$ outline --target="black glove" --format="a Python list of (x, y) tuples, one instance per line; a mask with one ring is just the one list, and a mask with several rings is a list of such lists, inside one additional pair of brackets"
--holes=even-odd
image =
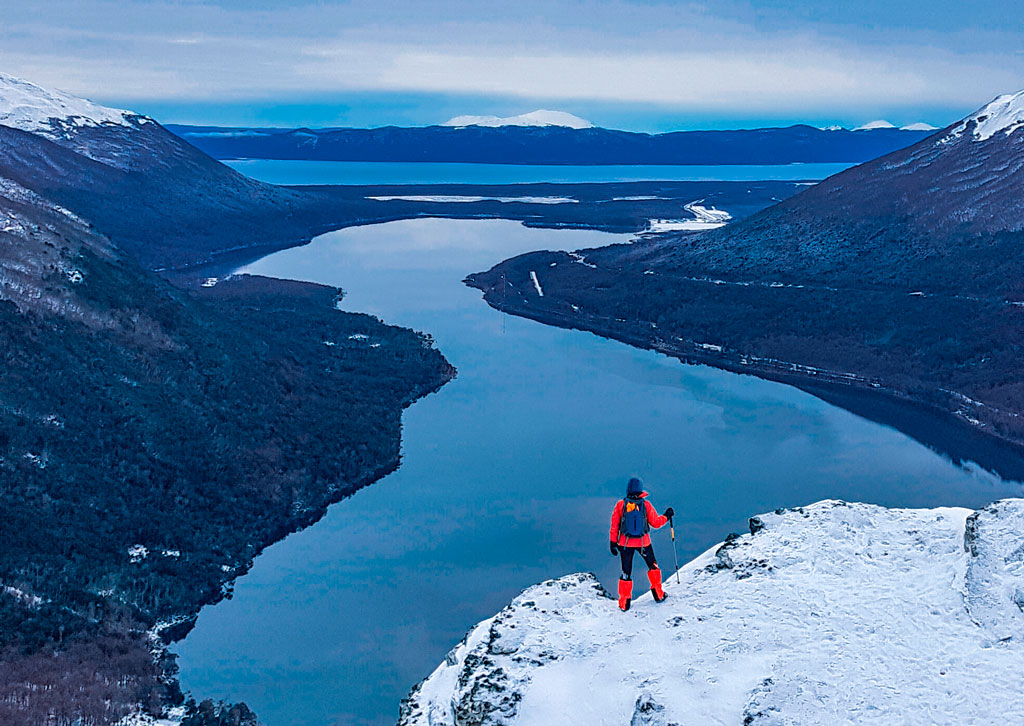
[(668, 507), (664, 512), (664, 516), (670, 519), (673, 518), (675, 513), (673, 508), (672, 507)]
[(619, 548), (616, 542), (614, 541), (610, 541), (610, 553), (614, 556), (619, 554)]

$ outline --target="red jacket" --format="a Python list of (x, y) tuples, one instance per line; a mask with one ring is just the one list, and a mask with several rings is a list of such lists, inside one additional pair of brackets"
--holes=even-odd
[[(610, 540), (616, 542), (619, 546), (632, 547), (645, 547), (651, 545), (650, 533), (646, 533), (641, 537), (628, 537), (624, 534), (620, 534), (620, 525), (624, 500), (620, 500), (614, 507), (611, 519)], [(667, 517), (659, 515), (650, 501), (646, 499), (648, 493), (644, 492), (640, 495), (646, 508), (647, 520), (651, 528), (657, 529), (665, 525), (668, 521)]]

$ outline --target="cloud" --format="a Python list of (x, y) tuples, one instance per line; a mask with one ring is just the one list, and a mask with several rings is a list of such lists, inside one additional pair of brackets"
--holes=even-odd
[(373, 3), (356, 0), (342, 5), (294, 3), (128, 3), (97, 0), (51, 2), (49, 12), (9, 9), (0, 33), (0, 70), (102, 100), (236, 100), (327, 96), (362, 91), (483, 95), (533, 99), (647, 104), (714, 113), (821, 112), (830, 109), (864, 108), (877, 115), (888, 109), (926, 105), (976, 107), (998, 93), (1016, 90), (1024, 71), (1024, 60), (1002, 35), (977, 33), (971, 50), (960, 33), (944, 44), (942, 34), (899, 27), (851, 31), (829, 25), (773, 23), (769, 30), (753, 20), (724, 17), (699, 4), (603, 2), (520, 2), (493, 8), (462, 0), (443, 3)]
[[(295, 73), (311, 86), (519, 96), (535, 98), (657, 103), (672, 106), (712, 109), (743, 107), (749, 109), (844, 106), (876, 103), (882, 99), (891, 104), (942, 103), (978, 99), (978, 70), (958, 62), (930, 64), (924, 69), (818, 49), (774, 53), (708, 51), (647, 54), (596, 53), (504, 52), (486, 49), (475, 52), (385, 47), (359, 48), (350, 46), (306, 52), (309, 58), (295, 66)], [(1015, 81), (1010, 73), (988, 74), (993, 93)]]

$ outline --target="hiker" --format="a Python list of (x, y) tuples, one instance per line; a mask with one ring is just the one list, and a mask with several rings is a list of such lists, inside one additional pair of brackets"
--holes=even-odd
[(655, 601), (661, 603), (666, 597), (662, 587), (662, 574), (655, 557), (649, 532), (651, 527), (657, 529), (663, 526), (674, 516), (674, 508), (668, 507), (663, 515), (659, 515), (649, 500), (640, 480), (632, 477), (628, 482), (626, 498), (617, 502), (612, 514), (610, 533), (610, 550), (612, 555), (619, 555), (621, 559), (622, 574), (618, 583), (619, 606), (622, 611), (628, 611), (631, 602), (633, 583), (631, 577), (634, 554), (639, 553), (648, 567), (648, 576)]

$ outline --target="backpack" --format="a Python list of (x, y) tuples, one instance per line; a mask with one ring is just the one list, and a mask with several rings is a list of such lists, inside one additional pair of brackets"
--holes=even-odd
[(637, 538), (642, 537), (650, 531), (649, 523), (647, 518), (646, 503), (643, 499), (632, 499), (628, 498), (623, 501), (619, 532), (630, 538)]

